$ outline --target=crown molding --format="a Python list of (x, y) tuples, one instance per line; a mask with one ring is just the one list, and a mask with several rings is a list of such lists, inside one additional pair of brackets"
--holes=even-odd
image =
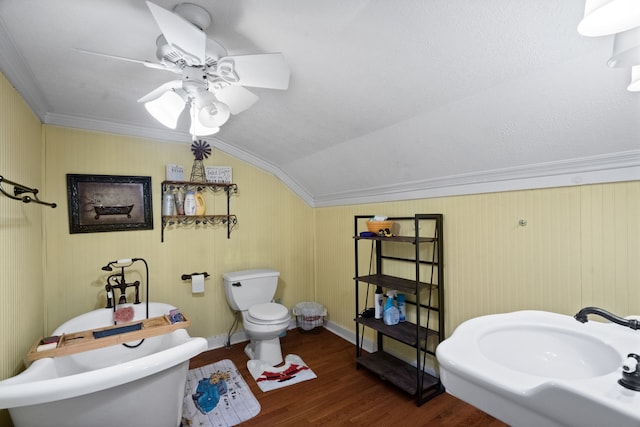
[(24, 58), (20, 53), (11, 37), (1, 16), (0, 17), (0, 70), (19, 93), (30, 108), (39, 118), (43, 123), (46, 112), (50, 110), (48, 103), (42, 94), (42, 92), (37, 84), (32, 72)]
[(321, 195), (314, 198), (314, 207), (324, 207), (409, 200), (508, 191), (583, 185), (601, 183), (631, 181), (640, 180), (640, 149), (623, 152), (516, 167), (443, 177), (434, 179), (382, 186), (359, 190)]

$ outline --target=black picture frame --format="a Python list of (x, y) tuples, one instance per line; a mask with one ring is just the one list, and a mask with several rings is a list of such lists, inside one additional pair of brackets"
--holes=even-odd
[(69, 211), (70, 234), (101, 232), (143, 230), (153, 229), (151, 177), (136, 176), (67, 174), (67, 188)]

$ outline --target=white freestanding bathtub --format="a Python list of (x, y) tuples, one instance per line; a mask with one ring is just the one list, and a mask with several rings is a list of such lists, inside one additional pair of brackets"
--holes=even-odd
[[(180, 424), (185, 385), (189, 359), (207, 349), (207, 341), (203, 338), (191, 338), (184, 328), (166, 334), (145, 339), (140, 345), (134, 348), (116, 345), (66, 356), (36, 360), (23, 373), (0, 382), (0, 409), (8, 408), (15, 427), (45, 426), (50, 427), (123, 426), (175, 427)], [(54, 331), (52, 335), (57, 335), (113, 325), (113, 312), (109, 309), (99, 309), (78, 316), (66, 322)], [(149, 303), (149, 318), (166, 314), (175, 307), (162, 303)], [(135, 305), (135, 319), (144, 319), (146, 315), (146, 303)], [(127, 343), (136, 346), (140, 340)]]

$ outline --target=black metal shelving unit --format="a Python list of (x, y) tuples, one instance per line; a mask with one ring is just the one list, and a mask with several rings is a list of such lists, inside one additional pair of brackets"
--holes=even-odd
[[(364, 367), (415, 397), (417, 407), (445, 391), (438, 377), (424, 371), (427, 356), (435, 359), (435, 348), (444, 338), (444, 288), (443, 259), (443, 214), (418, 214), (409, 217), (394, 217), (388, 218), (405, 229), (412, 223), (413, 235), (389, 236), (360, 236), (360, 232), (366, 230), (366, 221), (374, 215), (358, 215), (354, 217), (355, 288), (356, 332), (356, 368)], [(386, 291), (395, 290), (407, 296), (406, 306), (411, 308), (411, 319), (392, 326), (386, 325), (382, 319), (362, 316), (365, 307), (359, 307), (360, 289), (363, 283), (367, 288), (381, 286)], [(384, 351), (385, 339), (392, 339), (415, 349), (415, 366)], [(362, 276), (359, 271), (361, 257), (359, 244), (364, 241), (371, 241), (373, 254), (375, 258), (375, 269)], [(376, 351), (369, 353), (362, 349), (360, 339), (365, 327), (376, 331)], [(388, 275), (383, 272), (387, 263), (401, 264), (410, 262), (415, 268), (412, 274)], [(414, 251), (401, 250), (399, 246), (413, 245)], [(426, 231), (430, 235), (420, 235)]]

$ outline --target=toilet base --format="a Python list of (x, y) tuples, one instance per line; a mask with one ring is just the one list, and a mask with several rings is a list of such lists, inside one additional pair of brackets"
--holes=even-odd
[(261, 360), (266, 362), (273, 366), (281, 364), (283, 360), (279, 337), (266, 340), (251, 340), (244, 350), (248, 357), (252, 360)]

